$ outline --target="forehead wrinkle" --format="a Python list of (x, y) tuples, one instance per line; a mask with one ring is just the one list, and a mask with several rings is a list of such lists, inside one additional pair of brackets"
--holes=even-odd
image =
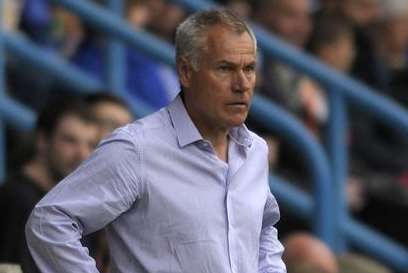
[[(221, 24), (217, 24), (212, 26), (208, 28), (202, 38), (202, 42), (203, 46), (202, 48), (207, 48), (208, 50), (208, 46), (210, 43), (217, 45), (218, 47), (223, 46), (224, 46), (224, 43), (220, 43), (216, 41), (219, 41), (220, 36), (224, 36), (228, 35), (231, 36), (242, 37), (247, 36), (248, 39), (251, 43), (253, 48), (254, 46), (254, 42), (250, 34), (246, 31), (238, 32), (231, 28), (227, 26)], [(253, 50), (255, 51), (254, 47)]]

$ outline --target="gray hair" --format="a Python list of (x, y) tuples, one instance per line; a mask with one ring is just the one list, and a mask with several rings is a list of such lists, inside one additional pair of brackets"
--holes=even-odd
[(239, 34), (247, 32), (253, 41), (255, 50), (256, 52), (257, 44), (256, 37), (248, 24), (236, 15), (229, 11), (224, 9), (214, 9), (212, 10), (202, 11), (191, 15), (183, 22), (178, 27), (176, 31), (175, 43), (176, 45), (176, 60), (178, 61), (181, 57), (185, 57), (191, 64), (194, 69), (198, 70), (199, 57), (204, 46), (203, 46), (206, 37), (205, 35), (209, 28), (215, 25), (223, 25), (235, 32)]

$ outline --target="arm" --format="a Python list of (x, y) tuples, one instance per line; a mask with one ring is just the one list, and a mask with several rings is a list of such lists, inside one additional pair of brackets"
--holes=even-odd
[(284, 249), (282, 245), (278, 239), (278, 234), (277, 230), (274, 226), (278, 221), (280, 217), (279, 210), (277, 203), (274, 197), (271, 192), (269, 192), (265, 206), (264, 210), (262, 227), (260, 239), (259, 262), (259, 273), (286, 273), (286, 269), (285, 265), (282, 260), (282, 254)]
[(26, 226), (26, 234), (27, 242), (33, 257), (41, 271), (45, 273), (57, 272), (62, 273), (74, 272), (79, 273), (97, 273), (95, 262), (89, 255), (88, 250), (80, 244), (81, 237), (104, 227), (124, 212), (138, 199), (140, 192), (140, 156), (130, 138), (124, 133), (118, 134), (103, 142), (90, 158), (82, 164), (79, 168), (53, 188), (35, 207)]

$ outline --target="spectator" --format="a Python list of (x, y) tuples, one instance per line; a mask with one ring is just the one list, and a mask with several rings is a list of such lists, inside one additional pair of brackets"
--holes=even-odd
[(380, 13), (380, 7), (378, 4), (379, 0), (343, 0), (338, 2), (340, 9), (340, 13), (341, 13), (353, 23), (357, 26), (364, 28), (369, 26), (373, 24), (377, 20)]
[(282, 38), (284, 40), (300, 49), (303, 48), (307, 40), (312, 29), (311, 12), (311, 7), (308, 0), (276, 0), (272, 1), (268, 0), (257, 0), (255, 2), (254, 19), (265, 26), (268, 30)]
[[(299, 270), (299, 268), (302, 268), (310, 270), (316, 270), (311, 272), (334, 273), (339, 273), (338, 265), (334, 254), (323, 242), (306, 233), (296, 233), (286, 238), (283, 243), (285, 248), (283, 259), (287, 266), (288, 273), (291, 273), (293, 269)], [(297, 271), (301, 273), (305, 271)]]
[(315, 14), (315, 17), (326, 16), (337, 15), (338, 13), (339, 4), (339, 0), (320, 0), (319, 2), (318, 0), (317, 11)]
[(352, 75), (365, 82), (373, 87), (384, 90), (386, 86), (384, 75), (375, 53), (374, 42), (372, 32), (372, 27), (377, 21), (380, 15), (380, 9), (378, 4), (378, 0), (345, 0), (343, 1), (338, 1), (338, 13), (351, 23), (353, 25), (355, 38), (356, 56), (352, 69)]
[[(348, 22), (340, 18), (331, 16), (333, 17), (321, 17), (315, 22), (319, 27), (315, 28), (312, 33), (308, 43), (308, 50), (321, 61), (330, 67), (342, 73), (348, 73), (353, 62), (355, 53), (353, 30)], [(306, 77), (300, 81), (299, 88), (299, 94), (302, 108), (301, 112), (302, 114), (301, 118), (313, 134), (320, 138), (321, 132), (325, 125), (328, 118), (328, 103), (326, 97), (326, 93), (319, 84)]]
[(126, 3), (125, 10), (125, 15), (127, 19), (128, 17), (128, 23), (132, 26), (136, 28), (142, 28), (152, 20), (153, 13), (149, 4), (149, 1), (145, 0), (128, 0), (124, 2)]
[(25, 224), (35, 204), (60, 180), (76, 168), (82, 161), (88, 157), (96, 144), (98, 131), (97, 126), (87, 109), (87, 105), (77, 98), (69, 99), (64, 98), (57, 101), (50, 102), (39, 115), (36, 126), (35, 147), (35, 155), (15, 173), (10, 175), (0, 190), (0, 217), (7, 220), (0, 225), (0, 261), (21, 264), (24, 273), (39, 272), (26, 246), (24, 231)]
[(393, 75), (394, 72), (408, 68), (408, 60), (407, 56), (408, 44), (408, 2), (405, 0), (381, 0), (382, 15), (374, 30), (375, 36), (375, 46), (380, 59), (385, 67), (386, 72), (389, 76), (389, 81), (392, 81)]
[(39, 44), (66, 57), (71, 56), (76, 50), (84, 35), (84, 27), (78, 16), (64, 8), (60, 6), (51, 5), (47, 0), (28, 0), (24, 2), (22, 17), (20, 27), (27, 36)]
[(85, 99), (89, 106), (92, 114), (95, 118), (100, 128), (100, 139), (104, 138), (116, 128), (124, 126), (132, 121), (133, 116), (126, 103), (120, 98), (110, 94), (106, 93), (98, 92), (98, 93), (90, 95)]
[[(254, 7), (253, 18), (258, 22), (264, 25), (268, 30), (284, 40), (297, 50), (304, 50), (308, 38), (312, 29), (311, 13), (312, 11), (308, 0), (276, 0), (272, 1), (264, 0), (256, 0)], [(258, 88), (261, 94), (272, 100), (296, 116), (301, 117), (303, 108), (299, 93), (300, 82), (305, 77), (300, 73), (286, 65), (278, 63), (274, 60), (266, 57), (262, 59), (261, 84)], [(266, 136), (271, 151), (279, 151), (279, 155), (272, 155), (270, 159), (274, 160), (278, 157), (276, 169), (278, 173), (288, 178), (296, 179), (298, 175), (304, 178), (304, 171), (297, 171), (304, 170), (303, 161), (299, 161), (298, 157), (287, 142), (283, 141), (278, 141), (274, 138), (270, 136)], [(251, 126), (259, 127), (251, 121)], [(293, 173), (293, 169), (297, 170)], [(292, 176), (296, 173), (296, 177)], [(281, 224), (285, 222), (284, 219)]]
[[(254, 19), (265, 26), (268, 30), (277, 35), (290, 44), (299, 50), (303, 50), (306, 42), (312, 29), (311, 12), (308, 0), (277, 0), (273, 1), (263, 0), (259, 0), (255, 2)], [(298, 85), (302, 75), (289, 67), (278, 63), (273, 60), (265, 59), (264, 61), (262, 74), (263, 78), (263, 84), (260, 88), (260, 92), (284, 107), (289, 111), (295, 114), (299, 114), (301, 104), (298, 94)]]
[(243, 18), (250, 18), (252, 13), (252, 7), (249, 1), (247, 0), (228, 0), (223, 4), (225, 5), (227, 9), (229, 9), (233, 12), (239, 16)]
[(152, 19), (148, 25), (148, 29), (166, 41), (170, 43), (174, 43), (174, 37), (176, 28), (185, 18), (187, 14), (185, 10), (179, 5), (178, 5), (165, 1), (160, 0), (163, 2), (160, 4), (156, 3), (156, 5), (152, 4), (149, 4), (151, 8), (157, 7), (161, 7), (157, 10), (152, 12), (153, 14)]

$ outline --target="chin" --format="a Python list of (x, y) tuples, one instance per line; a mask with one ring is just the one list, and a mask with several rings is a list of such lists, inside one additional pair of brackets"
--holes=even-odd
[(237, 127), (242, 125), (242, 123), (243, 125), (246, 119), (240, 119), (238, 120), (234, 120), (229, 123), (231, 125), (228, 127), (232, 128), (233, 127)]

